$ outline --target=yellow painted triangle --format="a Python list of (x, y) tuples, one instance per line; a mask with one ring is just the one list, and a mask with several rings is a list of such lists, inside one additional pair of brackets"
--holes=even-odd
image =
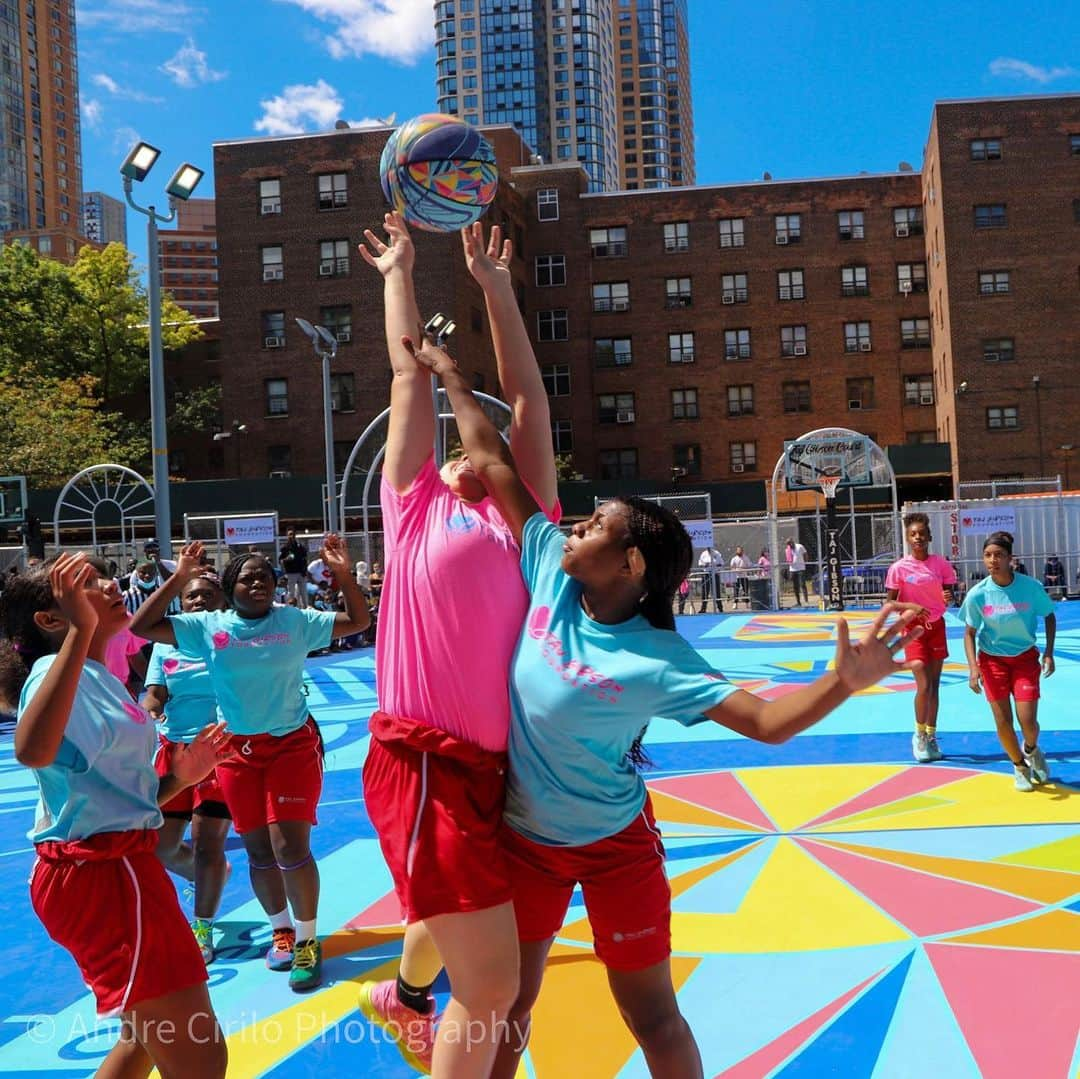
[(750, 851), (758, 847), (759, 843), (755, 842), (734, 851), (709, 863), (671, 878), (670, 886), (673, 899), (683, 894), (698, 883), (741, 858)]
[(344, 929), (336, 931), (323, 941), (323, 961), (342, 955), (347, 954), (392, 941), (401, 940), (404, 935), (404, 926), (399, 925), (359, 929)]
[(650, 794), (654, 815), (657, 821), (666, 823), (706, 825), (716, 829), (746, 831), (762, 833), (759, 827), (694, 804), (664, 792), (650, 789)]
[(1080, 872), (1080, 834), (1064, 838), (1048, 844), (1037, 846), (1025, 851), (1018, 852), (995, 859), (997, 862), (1043, 868), (1065, 870), (1071, 872)]
[(862, 765), (792, 766), (738, 770), (737, 776), (748, 792), (783, 832), (793, 830), (854, 797), (880, 782), (902, 771), (903, 765)]
[[(533, 1010), (532, 1034), (528, 1053), (535, 1076), (614, 1076), (622, 1070), (637, 1049), (637, 1044), (615, 1006), (608, 984), (606, 968), (591, 954), (555, 944), (549, 957), (539, 998)], [(697, 958), (672, 956), (670, 972), (677, 992), (701, 962)]]
[(966, 943), (1033, 950), (1080, 952), (1080, 914), (1062, 910), (1053, 910), (1032, 918), (1015, 921), (999, 927), (942, 939), (952, 943)]
[(983, 886), (1011, 894), (1049, 903), (1056, 903), (1080, 893), (1080, 874), (979, 861), (892, 850), (840, 842), (829, 842), (829, 846), (845, 850), (881, 861), (905, 866), (955, 880)]
[(796, 672), (804, 672), (812, 670), (814, 666), (813, 661), (785, 661), (771, 664), (776, 667), (789, 670)]
[[(838, 818), (820, 826), (815, 826), (815, 831), (850, 831), (852, 826), (885, 817), (893, 818), (898, 815), (937, 806), (950, 804), (948, 799), (926, 794), (920, 794), (857, 813), (847, 817)], [(890, 827), (895, 826), (896, 822), (891, 820)]]

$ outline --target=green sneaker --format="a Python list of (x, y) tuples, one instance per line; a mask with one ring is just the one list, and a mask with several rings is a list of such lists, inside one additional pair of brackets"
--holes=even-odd
[(208, 920), (196, 918), (191, 924), (192, 931), (204, 962), (208, 964), (213, 961), (215, 954), (213, 943), (213, 923)]
[(289, 987), (296, 992), (304, 992), (312, 990), (320, 986), (322, 982), (322, 964), (321, 945), (316, 939), (296, 943), (289, 979)]

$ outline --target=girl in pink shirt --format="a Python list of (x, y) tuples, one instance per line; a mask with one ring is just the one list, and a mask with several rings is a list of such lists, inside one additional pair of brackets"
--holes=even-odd
[(906, 646), (905, 659), (922, 661), (914, 669), (916, 688), (914, 704), (916, 729), (912, 740), (914, 760), (923, 763), (942, 759), (936, 732), (940, 683), (943, 664), (948, 654), (944, 615), (957, 579), (952, 565), (945, 559), (928, 551), (932, 538), (928, 516), (923, 513), (911, 513), (904, 517), (903, 522), (910, 553), (890, 566), (885, 581), (887, 600), (898, 603), (900, 609), (917, 612), (925, 632)]

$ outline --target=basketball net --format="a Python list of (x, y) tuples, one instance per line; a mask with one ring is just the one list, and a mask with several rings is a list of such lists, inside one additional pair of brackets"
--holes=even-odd
[(827, 500), (835, 500), (837, 492), (842, 476), (837, 475), (835, 476), (820, 476), (818, 482)]

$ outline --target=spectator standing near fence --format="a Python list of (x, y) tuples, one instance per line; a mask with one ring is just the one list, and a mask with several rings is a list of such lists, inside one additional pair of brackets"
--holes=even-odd
[(286, 577), (286, 598), (294, 597), (298, 608), (307, 608), (307, 575), (309, 554), (308, 549), (297, 537), (294, 529), (288, 529), (285, 545), (281, 549), (279, 555), (279, 564)]
[(706, 547), (700, 553), (697, 563), (698, 569), (702, 571), (702, 599), (700, 613), (706, 613), (709, 598), (715, 593), (714, 602), (714, 609), (719, 613), (723, 613), (721, 590), (722, 586), (717, 574), (718, 568), (724, 561), (719, 550), (713, 547)]
[(735, 554), (730, 561), (729, 568), (734, 572), (733, 597), (735, 604), (741, 597), (749, 600), (749, 584), (748, 573), (751, 568), (751, 561), (746, 557), (742, 546), (737, 546)]
[(789, 538), (786, 543), (785, 555), (793, 587), (795, 602), (795, 606), (808, 605), (809, 603), (805, 580), (807, 550), (801, 542)]
[(944, 615), (957, 580), (953, 567), (946, 559), (929, 551), (932, 536), (928, 516), (923, 513), (912, 513), (904, 516), (903, 523), (910, 554), (891, 564), (885, 582), (887, 600), (897, 602), (900, 609), (914, 612), (919, 625), (923, 625), (924, 633), (905, 646), (905, 658), (910, 661), (919, 660), (921, 665), (914, 668), (916, 687), (914, 706), (916, 729), (911, 743), (915, 761), (924, 763), (943, 759), (937, 740), (937, 721), (942, 667), (948, 654)]

